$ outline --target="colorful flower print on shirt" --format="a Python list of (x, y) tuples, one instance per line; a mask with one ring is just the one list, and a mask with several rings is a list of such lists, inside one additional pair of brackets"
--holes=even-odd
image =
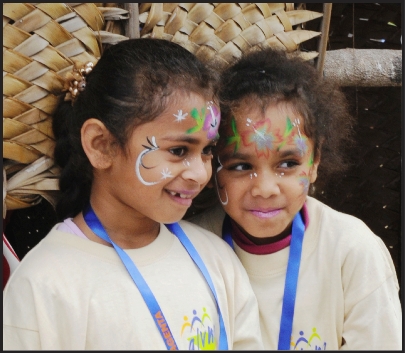
[(217, 350), (217, 345), (215, 337), (215, 328), (210, 316), (207, 312), (206, 308), (204, 307), (199, 317), (197, 310), (193, 310), (192, 317), (191, 321), (186, 315), (184, 318), (185, 322), (182, 327), (181, 332), (181, 336), (186, 338), (189, 342), (189, 350)]
[(317, 332), (317, 328), (313, 327), (308, 339), (303, 330), (299, 331), (299, 338), (294, 343), (294, 336), (292, 336), (292, 340), (290, 344), (292, 350), (326, 350), (327, 343), (322, 340), (320, 336)]

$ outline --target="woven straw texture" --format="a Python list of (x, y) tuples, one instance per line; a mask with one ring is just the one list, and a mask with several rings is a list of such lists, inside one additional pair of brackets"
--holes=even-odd
[[(71, 71), (75, 62), (97, 62), (104, 46), (126, 39), (119, 20), (128, 19), (128, 12), (118, 7), (118, 3), (109, 3), (107, 8), (98, 3), (4, 3), (3, 8), (3, 219), (7, 210), (31, 207), (45, 198), (54, 206), (57, 196), (59, 171), (53, 161), (54, 140), (51, 127), (53, 111), (64, 95), (65, 75)], [(294, 9), (294, 3), (243, 4), (235, 3), (141, 3), (139, 7), (139, 23), (141, 27), (141, 37), (161, 38), (178, 43), (207, 63), (222, 67), (247, 51), (266, 46), (276, 47), (309, 60), (318, 56), (317, 52), (298, 52), (299, 44), (320, 35), (320, 32), (303, 30), (299, 25), (322, 16), (319, 12)]]
[(7, 210), (29, 207), (38, 203), (42, 196), (53, 205), (58, 187), (58, 169), (54, 166), (53, 157), (54, 138), (52, 133), (51, 116), (58, 103), (64, 96), (64, 80), (66, 73), (71, 71), (76, 61), (97, 63), (104, 44), (112, 44), (127, 38), (119, 34), (114, 34), (104, 30), (105, 26), (113, 20), (125, 18), (126, 11), (116, 8), (102, 8), (93, 3), (78, 3), (74, 4), (56, 3), (4, 3), (3, 8), (3, 219)]
[(320, 32), (302, 30), (298, 25), (322, 16), (322, 13), (305, 10), (294, 10), (294, 3), (180, 3), (141, 3), (139, 10), (139, 21), (143, 26), (141, 32), (141, 37), (148, 37), (161, 38), (178, 43), (193, 53), (204, 62), (223, 67), (240, 57), (242, 53), (261, 47), (273, 47), (292, 53), (297, 54), (308, 60), (315, 58), (319, 54), (315, 52), (306, 53), (298, 51), (299, 44), (321, 34)]

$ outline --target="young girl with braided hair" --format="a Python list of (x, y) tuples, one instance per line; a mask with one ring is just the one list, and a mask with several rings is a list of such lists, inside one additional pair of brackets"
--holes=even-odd
[[(270, 350), (338, 350), (389, 350), (402, 348), (402, 320), (398, 281), (392, 259), (384, 243), (359, 219), (332, 209), (308, 194), (317, 182), (324, 182), (344, 169), (343, 149), (352, 139), (353, 118), (348, 114), (347, 102), (342, 92), (326, 79), (319, 76), (313, 66), (297, 58), (289, 58), (283, 53), (268, 48), (245, 55), (221, 74), (220, 103), (222, 118), (216, 155), (213, 181), (218, 197), (218, 205), (193, 216), (190, 220), (214, 232), (229, 242), (246, 269), (258, 300), (264, 348)], [(209, 201), (209, 188), (203, 191), (204, 199)]]
[(181, 220), (192, 200), (210, 180), (212, 151), (216, 142), (220, 116), (217, 104), (216, 75), (198, 61), (195, 56), (176, 43), (157, 39), (130, 39), (109, 47), (94, 67), (90, 63), (72, 72), (68, 95), (73, 101), (62, 102), (54, 115), (53, 129), (56, 140), (55, 161), (62, 169), (60, 180), (61, 198), (56, 209), (60, 221), (41, 242), (26, 255), (9, 280), (3, 294), (3, 349), (68, 350), (262, 349), (257, 302), (244, 269), (237, 257), (227, 244), (210, 232)]

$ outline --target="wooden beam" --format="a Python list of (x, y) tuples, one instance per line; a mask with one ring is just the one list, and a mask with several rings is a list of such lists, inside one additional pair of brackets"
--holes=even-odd
[(126, 20), (125, 27), (124, 32), (125, 30), (125, 36), (126, 36), (132, 39), (133, 38), (138, 38), (140, 37), (139, 24), (139, 16), (138, 3), (124, 3), (124, 9), (128, 10), (129, 14), (129, 18), (130, 19)]
[(332, 79), (342, 86), (364, 86), (373, 87), (396, 86), (402, 86), (402, 50), (376, 49), (356, 49), (346, 48), (348, 49), (331, 50), (326, 52), (324, 65), (323, 76)]

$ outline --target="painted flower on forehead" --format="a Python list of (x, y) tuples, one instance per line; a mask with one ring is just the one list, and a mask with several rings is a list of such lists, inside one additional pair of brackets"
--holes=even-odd
[(280, 137), (272, 134), (270, 129), (271, 125), (270, 119), (267, 118), (252, 125), (253, 131), (245, 131), (241, 134), (244, 145), (248, 146), (255, 143), (256, 152), (258, 157), (262, 156), (269, 157), (269, 152), (274, 148), (274, 144), (279, 142)]
[(290, 118), (287, 115), (286, 123), (286, 127), (283, 134), (281, 143), (278, 147), (277, 149), (280, 150), (287, 142), (289, 136), (293, 133), (293, 129), (294, 125), (291, 122)]
[(297, 135), (293, 137), (293, 141), (294, 143), (297, 147), (300, 152), (301, 156), (305, 156), (304, 155), (307, 151), (308, 148), (307, 143), (308, 139), (304, 136), (297, 136)]
[(181, 122), (181, 121), (186, 119), (186, 115), (187, 117), (188, 113), (183, 113), (182, 109), (178, 110), (177, 114), (173, 114), (176, 118), (175, 122)]
[(206, 115), (206, 109), (204, 106), (201, 110), (201, 115), (199, 112), (196, 108), (193, 108), (190, 113), (191, 117), (195, 120), (196, 120), (197, 125), (189, 129), (188, 129), (186, 133), (190, 134), (201, 130), (203, 127), (205, 121)]
[(314, 153), (312, 152), (309, 159), (308, 164), (308, 166), (311, 166), (309, 167), (313, 166), (314, 162)]
[(239, 134), (237, 130), (236, 123), (236, 121), (234, 117), (232, 117), (231, 124), (231, 126), (233, 134), (232, 136), (226, 138), (226, 145), (230, 145), (234, 143), (235, 143), (234, 152), (235, 154), (239, 148), (241, 140), (241, 136)]
[(215, 105), (209, 104), (208, 106), (208, 110), (209, 112), (206, 117), (204, 122), (203, 129), (203, 130), (208, 131), (207, 134), (208, 139), (212, 139), (218, 135), (218, 130), (221, 117), (220, 114), (219, 110)]

